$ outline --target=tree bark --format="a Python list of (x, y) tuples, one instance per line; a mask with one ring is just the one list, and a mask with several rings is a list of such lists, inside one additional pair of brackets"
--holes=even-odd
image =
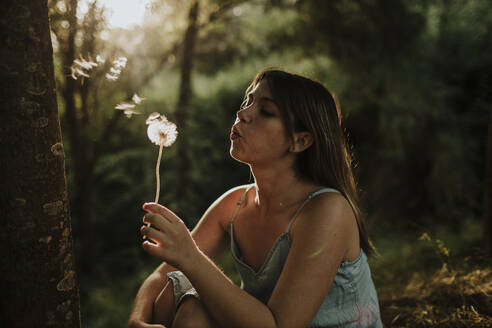
[(178, 101), (176, 108), (176, 120), (179, 133), (177, 154), (178, 156), (179, 171), (177, 190), (177, 194), (180, 201), (178, 205), (181, 208), (187, 204), (191, 198), (191, 192), (189, 187), (190, 181), (190, 160), (188, 143), (186, 129), (186, 124), (192, 93), (191, 72), (192, 74), (194, 51), (198, 29), (197, 24), (197, 20), (199, 8), (199, 1), (195, 0), (189, 11), (188, 18), (188, 26), (184, 36), (180, 68), (181, 78)]
[(1, 65), (0, 106), (0, 225), (0, 270), (2, 274), (0, 285), (2, 291), (0, 327), (80, 327), (79, 294), (74, 265), (73, 247), (64, 168), (64, 155), (59, 122), (55, 88), (53, 58), (46, 1), (16, 0), (3, 1), (0, 13), (0, 61)]

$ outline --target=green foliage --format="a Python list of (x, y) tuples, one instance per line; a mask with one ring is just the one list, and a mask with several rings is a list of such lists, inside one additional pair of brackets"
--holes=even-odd
[[(83, 297), (85, 301), (81, 305), (82, 318), (83, 326), (94, 328), (116, 328), (125, 327), (128, 319), (132, 304), (132, 300), (136, 294), (141, 283), (153, 270), (156, 265), (155, 261), (139, 261), (132, 263), (132, 266), (139, 265), (139, 269), (135, 272), (116, 275), (106, 273), (108, 272), (101, 269), (98, 281), (86, 285), (81, 291)], [(120, 256), (134, 256), (136, 255), (121, 252)], [(106, 263), (107, 266), (113, 263)], [(139, 254), (141, 258), (143, 254)]]

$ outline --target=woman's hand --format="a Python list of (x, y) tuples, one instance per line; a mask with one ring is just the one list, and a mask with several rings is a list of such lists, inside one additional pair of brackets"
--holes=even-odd
[(144, 203), (143, 208), (147, 213), (142, 220), (146, 224), (151, 223), (154, 227), (148, 227), (145, 225), (141, 227), (141, 234), (154, 242), (147, 241), (143, 242), (142, 246), (146, 252), (161, 259), (171, 265), (183, 271), (183, 267), (186, 267), (189, 263), (193, 263), (193, 258), (200, 252), (193, 239), (188, 229), (182, 220), (171, 211), (165, 207), (155, 203)]

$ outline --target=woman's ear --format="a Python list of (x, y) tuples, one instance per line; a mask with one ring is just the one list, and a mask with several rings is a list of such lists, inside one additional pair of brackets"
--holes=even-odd
[(311, 133), (307, 132), (298, 132), (294, 134), (294, 136), (293, 141), (289, 149), (290, 152), (301, 152), (305, 150), (310, 147), (313, 143), (313, 138)]

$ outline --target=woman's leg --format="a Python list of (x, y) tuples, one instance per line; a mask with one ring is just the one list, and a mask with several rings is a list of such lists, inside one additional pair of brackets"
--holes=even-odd
[(175, 316), (172, 326), (172, 328), (215, 328), (219, 326), (217, 324), (209, 314), (202, 303), (198, 298), (191, 296), (186, 296), (179, 307)]
[(162, 324), (167, 327), (170, 327), (173, 320), (174, 304), (174, 298), (173, 283), (169, 279), (166, 285), (156, 299), (154, 303), (153, 312), (153, 323)]

